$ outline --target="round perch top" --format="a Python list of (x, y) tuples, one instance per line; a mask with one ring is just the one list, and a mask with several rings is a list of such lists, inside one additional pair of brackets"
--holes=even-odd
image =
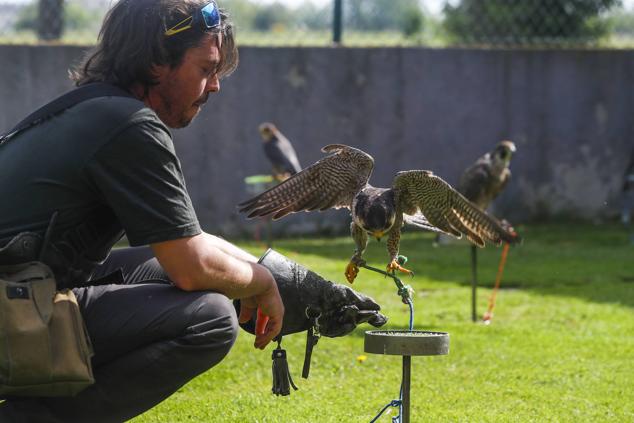
[(446, 355), (449, 351), (449, 334), (444, 332), (397, 330), (378, 330), (374, 331), (365, 331), (364, 351), (368, 353), (394, 355), (409, 356), (424, 355), (422, 356), (439, 355)]

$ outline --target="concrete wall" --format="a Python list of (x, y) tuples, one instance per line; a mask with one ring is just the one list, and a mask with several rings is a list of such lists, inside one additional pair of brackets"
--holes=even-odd
[[(634, 149), (633, 97), (634, 81), (634, 52), (624, 51), (495, 51), (398, 48), (375, 49), (321, 48), (242, 48), (240, 69), (222, 83), (222, 92), (212, 97), (192, 126), (174, 133), (192, 197), (205, 229), (232, 235), (241, 230), (252, 230), (235, 211), (235, 204), (249, 197), (242, 178), (270, 171), (261, 148), (257, 127), (263, 120), (273, 121), (293, 141), (302, 165), (307, 166), (322, 157), (321, 147), (330, 143), (344, 143), (361, 148), (375, 157), (374, 186), (388, 186), (397, 170), (430, 169), (454, 185), (462, 170), (501, 139), (512, 139), (519, 149), (512, 164), (513, 180), (497, 202), (494, 212), (514, 222), (556, 216), (596, 219), (614, 215), (618, 209), (619, 191), (624, 170)], [(84, 49), (79, 47), (44, 47), (0, 46), (0, 131), (6, 130), (32, 109), (72, 86), (66, 76), (68, 67), (79, 59)], [(316, 229), (342, 229), (347, 219), (345, 210), (288, 217), (274, 225), (275, 229), (293, 232)]]

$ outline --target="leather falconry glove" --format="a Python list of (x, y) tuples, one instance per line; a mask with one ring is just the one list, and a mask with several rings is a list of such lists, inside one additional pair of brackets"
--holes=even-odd
[[(375, 327), (383, 326), (387, 321), (387, 317), (380, 313), (380, 306), (372, 298), (357, 292), (345, 285), (330, 282), (274, 250), (268, 249), (258, 261), (272, 273), (277, 283), (279, 292), (284, 304), (285, 310), (281, 335), (286, 335), (305, 331), (311, 328), (316, 328), (321, 335), (329, 337), (336, 337), (343, 336), (353, 331), (357, 325), (367, 322)], [(247, 332), (255, 333), (255, 323), (254, 319), (241, 325)]]
[[(302, 377), (308, 379), (313, 348), (321, 336), (336, 337), (343, 336), (353, 331), (358, 324), (366, 322), (378, 328), (387, 322), (387, 317), (380, 313), (380, 307), (372, 298), (356, 292), (347, 286), (330, 282), (270, 248), (260, 259), (259, 263), (269, 269), (277, 283), (285, 309), (281, 333), (277, 336), (278, 347), (272, 351), (273, 394), (285, 396), (290, 394), (291, 388), (298, 389), (291, 377), (286, 356), (286, 351), (281, 348), (281, 336), (300, 332), (307, 331), (307, 338)], [(251, 333), (255, 333), (255, 317), (251, 321), (241, 324), (242, 328)], [(238, 311), (240, 307), (238, 299), (233, 303)]]

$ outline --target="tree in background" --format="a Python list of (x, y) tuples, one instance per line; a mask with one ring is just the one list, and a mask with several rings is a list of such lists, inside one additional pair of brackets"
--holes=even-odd
[(634, 38), (634, 10), (627, 10), (619, 8), (611, 11), (609, 18), (611, 20), (613, 33), (617, 37), (630, 38)]
[(333, 13), (333, 4), (329, 4), (318, 6), (311, 2), (305, 1), (294, 11), (298, 20), (306, 29), (315, 30), (328, 30), (332, 29)]
[(14, 27), (18, 31), (35, 31), (39, 39), (47, 41), (56, 40), (60, 39), (65, 31), (80, 31), (85, 30), (98, 31), (104, 12), (100, 10), (88, 9), (76, 3), (69, 3), (65, 4), (63, 0), (40, 0), (37, 4), (34, 3), (23, 8), (19, 15)]
[(444, 28), (453, 40), (464, 43), (511, 44), (561, 42), (588, 42), (595, 41), (609, 32), (609, 21), (601, 16), (611, 8), (621, 4), (621, 0), (484, 0), (463, 0), (457, 5), (446, 4), (444, 9), (445, 15)]
[(287, 28), (291, 26), (294, 20), (292, 14), (286, 6), (281, 3), (276, 2), (266, 5), (254, 5), (255, 13), (253, 20), (253, 29), (260, 31), (269, 31), (275, 28)]
[(404, 33), (405, 35), (410, 36), (422, 30), (424, 22), (424, 16), (418, 0), (376, 0), (372, 1), (364, 0), (345, 0), (343, 5), (344, 9), (343, 15), (345, 28), (367, 31), (396, 30)]
[(238, 34), (240, 30), (251, 29), (253, 26), (253, 22), (256, 10), (253, 3), (249, 0), (223, 0), (220, 7), (228, 11), (235, 26)]
[(277, 28), (287, 28), (296, 25), (297, 21), (295, 11), (284, 4), (280, 2), (276, 2), (268, 4), (264, 4), (251, 0), (223, 0), (221, 7), (229, 11), (238, 33), (242, 30), (247, 31), (270, 31)]

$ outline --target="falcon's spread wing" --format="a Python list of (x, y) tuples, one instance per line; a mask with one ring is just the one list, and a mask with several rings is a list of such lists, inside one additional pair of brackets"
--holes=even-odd
[(273, 214), (273, 219), (278, 219), (290, 213), (302, 211), (325, 210), (331, 208), (351, 207), (352, 199), (362, 188), (366, 186), (372, 172), (374, 162), (372, 157), (363, 151), (345, 145), (331, 144), (322, 148), (323, 152), (334, 153), (320, 160), (276, 186), (249, 200), (237, 205), (240, 212), (248, 213), (248, 218)]
[(393, 182), (393, 188), (396, 192), (396, 199), (398, 207), (405, 213), (414, 215), (416, 210), (420, 210), (429, 223), (443, 231), (458, 237), (464, 235), (473, 243), (481, 247), (485, 246), (485, 240), (498, 244), (503, 241), (514, 243), (519, 241), (518, 237), (504, 229), (498, 221), (481, 210), (455, 190), (445, 181), (431, 172), (423, 170), (412, 170), (410, 171), (398, 172)]

